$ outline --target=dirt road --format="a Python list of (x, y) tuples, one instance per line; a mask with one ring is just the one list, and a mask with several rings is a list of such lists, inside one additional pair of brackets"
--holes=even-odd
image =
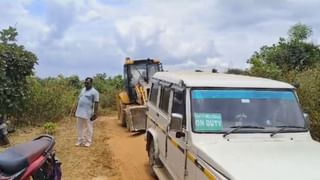
[[(67, 118), (59, 122), (57, 130), (54, 136), (56, 139), (56, 153), (62, 162), (63, 180), (86, 180), (90, 179), (95, 180), (120, 180), (124, 179), (141, 180), (151, 180), (153, 179), (149, 174), (147, 154), (145, 150), (144, 134), (133, 134), (128, 132), (117, 123), (116, 116), (114, 113), (110, 115), (99, 117), (94, 124), (94, 135), (93, 144), (90, 148), (82, 147), (75, 147), (74, 144), (76, 139), (75, 120), (74, 118)], [(42, 134), (42, 129), (40, 126), (35, 128), (27, 128), (21, 129), (9, 136), (10, 140), (12, 144), (15, 144), (28, 141)], [(5, 149), (0, 148), (0, 151)]]
[(154, 179), (150, 176), (149, 167), (147, 153), (145, 149), (144, 133), (130, 133), (124, 128), (119, 124), (115, 116), (108, 116), (106, 122), (107, 120), (107, 130), (110, 137), (109, 144), (111, 148), (114, 155), (115, 160), (117, 161), (121, 176), (121, 179), (142, 180), (150, 180)]

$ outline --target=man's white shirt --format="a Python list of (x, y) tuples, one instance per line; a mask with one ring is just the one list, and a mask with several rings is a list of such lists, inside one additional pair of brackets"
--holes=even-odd
[(94, 104), (95, 102), (99, 102), (99, 93), (96, 89), (92, 87), (91, 89), (87, 90), (84, 88), (82, 89), (80, 94), (79, 97), (78, 104), (75, 116), (78, 117), (86, 119), (90, 119), (92, 116), (94, 112)]

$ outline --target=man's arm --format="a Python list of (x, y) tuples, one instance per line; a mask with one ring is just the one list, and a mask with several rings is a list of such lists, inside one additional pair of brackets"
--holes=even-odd
[(95, 101), (97, 102), (94, 102), (94, 110), (93, 114), (90, 119), (92, 121), (96, 120), (97, 118), (98, 110), (99, 102)]
[(93, 98), (94, 106), (94, 110), (93, 119), (96, 119), (98, 114), (99, 100), (99, 92), (95, 90), (95, 92)]
[(99, 104), (99, 102), (95, 102), (94, 107), (94, 114), (97, 116)]

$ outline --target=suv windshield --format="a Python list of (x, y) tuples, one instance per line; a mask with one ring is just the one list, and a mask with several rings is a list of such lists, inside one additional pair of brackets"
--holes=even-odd
[[(196, 132), (200, 132), (217, 133), (230, 131), (233, 127), (244, 126), (248, 127), (253, 126), (263, 128), (244, 128), (240, 131), (261, 132), (272, 132), (279, 128), (284, 126), (291, 127), (305, 127), (306, 125), (295, 95), (294, 91), (287, 90), (283, 90), (233, 89), (222, 90), (212, 89), (194, 89), (191, 94), (192, 102), (192, 120), (193, 130)], [(301, 128), (299, 129), (295, 128), (291, 129), (289, 128), (285, 131), (301, 131), (306, 129)]]

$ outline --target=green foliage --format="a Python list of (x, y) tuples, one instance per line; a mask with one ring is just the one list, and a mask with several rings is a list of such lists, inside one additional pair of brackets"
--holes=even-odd
[(249, 72), (251, 75), (286, 81), (290, 83), (298, 82), (300, 85), (297, 89), (298, 94), (303, 110), (310, 115), (311, 125), (311, 133), (315, 139), (320, 140), (320, 66), (320, 49), (318, 45), (306, 41), (312, 33), (312, 28), (302, 24), (295, 24), (288, 32), (289, 37), (288, 40), (281, 38), (278, 43), (271, 46), (265, 46), (261, 47), (259, 52), (255, 52), (248, 61), (251, 65)]
[(43, 130), (45, 134), (49, 134), (52, 135), (56, 132), (57, 126), (57, 124), (52, 122), (48, 122), (43, 125)]
[(245, 70), (234, 68), (230, 68), (225, 72), (228, 74), (233, 74), (242, 75), (246, 75), (249, 73)]
[(296, 24), (288, 32), (289, 36), (288, 40), (281, 38), (278, 43), (271, 46), (262, 46), (259, 51), (254, 53), (254, 54), (248, 61), (252, 66), (250, 74), (254, 75), (261, 76), (261, 72), (265, 72), (269, 73), (263, 77), (268, 77), (270, 72), (272, 78), (279, 78), (277, 69), (281, 69), (281, 74), (284, 74), (290, 71), (296, 71), (300, 72), (306, 69), (315, 65), (315, 64), (320, 62), (320, 50), (318, 46), (310, 42), (302, 41), (307, 39), (311, 35), (312, 29), (306, 25), (300, 24)]
[(74, 87), (73, 84), (70, 84), (70, 78), (64, 78), (62, 75), (57, 78), (52, 78), (40, 79), (32, 77), (28, 78), (28, 84), (30, 91), (30, 93), (25, 104), (22, 115), (23, 118), (19, 121), (25, 121), (32, 124), (37, 124), (43, 122), (50, 122), (58, 120), (63, 117), (70, 114), (71, 109), (74, 105), (80, 89)]
[(15, 42), (16, 40), (17, 35), (18, 37), (18, 31), (17, 33), (16, 28), (14, 28), (10, 26), (9, 27), (8, 29), (4, 29), (1, 31), (0, 32), (0, 41), (5, 44), (7, 44), (9, 42)]
[(0, 114), (15, 115), (21, 111), (23, 107), (25, 101), (28, 88), (26, 81), (26, 77), (32, 75), (34, 66), (37, 62), (37, 57), (33, 53), (28, 51), (24, 49), (24, 47), (16, 44), (16, 37), (18, 34), (15, 28), (10, 27), (1, 31), (0, 32), (0, 79), (1, 83), (0, 88)]
[[(49, 122), (55, 122), (66, 116), (70, 116), (72, 109), (77, 108), (75, 107), (81, 88), (84, 87), (83, 83), (78, 76), (65, 77), (60, 75), (57, 77), (50, 77), (43, 79), (35, 77), (28, 77), (26, 83), (27, 89), (26, 98), (22, 107), (21, 113), (19, 113), (18, 122), (15, 123), (19, 125), (29, 124), (34, 125)], [(97, 74), (94, 78), (94, 86), (100, 93), (100, 112), (106, 112), (108, 108), (115, 109), (115, 95), (123, 85), (123, 81), (121, 76), (109, 77), (105, 74)]]
[[(269, 78), (274, 79), (280, 79), (281, 77), (281, 71), (277, 65), (273, 63), (268, 63), (264, 62), (261, 58), (253, 56), (250, 61), (250, 62), (252, 65), (252, 66), (249, 71), (250, 74), (253, 75), (261, 77)], [(259, 55), (257, 54), (256, 54), (257, 56)]]
[(319, 141), (320, 139), (320, 64), (315, 67), (307, 70), (298, 74), (297, 74), (296, 78), (297, 82), (299, 82), (300, 85), (298, 89), (297, 89), (300, 101), (301, 101), (304, 112), (308, 113), (311, 121), (311, 131), (312, 135), (315, 139)]
[(316, 122), (320, 123), (320, 71), (320, 65), (319, 65), (314, 68), (308, 70), (297, 74), (296, 78), (300, 85), (298, 89), (298, 93), (300, 98), (300, 100), (303, 105), (304, 111), (308, 113), (313, 121)]
[(307, 39), (311, 36), (312, 32), (312, 28), (304, 24), (298, 23), (294, 25), (293, 25), (288, 32), (289, 38), (292, 41), (302, 41)]
[[(56, 127), (51, 123), (58, 120), (67, 115), (70, 115), (71, 109), (73, 109), (77, 100), (80, 91), (83, 86), (83, 81), (80, 80), (78, 76), (63, 77), (62, 75), (42, 79), (32, 76), (34, 65), (37, 64), (37, 58), (35, 54), (26, 50), (23, 46), (16, 44), (16, 38), (18, 34), (15, 28), (11, 27), (0, 31), (0, 110), (0, 114), (9, 115), (16, 123), (14, 124), (38, 124), (45, 123), (44, 128), (50, 131)], [(115, 96), (118, 91), (123, 88), (123, 81), (121, 76), (110, 77), (103, 73), (99, 73), (94, 78), (94, 86), (101, 93), (100, 105), (102, 109), (115, 108)]]
[[(67, 83), (67, 85), (72, 87), (76, 89), (81, 89), (82, 85), (82, 83), (78, 76), (74, 75), (72, 76), (66, 77), (65, 80)], [(62, 75), (61, 77), (63, 77)]]
[(99, 91), (100, 95), (100, 107), (103, 109), (109, 108), (114, 109), (116, 108), (116, 100), (115, 98), (117, 93), (123, 88), (124, 84), (121, 74), (113, 77), (109, 77), (104, 73), (102, 74), (97, 74), (93, 79), (93, 86)]

